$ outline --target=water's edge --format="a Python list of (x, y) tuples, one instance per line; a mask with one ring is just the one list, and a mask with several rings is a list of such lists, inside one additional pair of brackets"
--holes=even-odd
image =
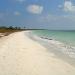
[[(65, 51), (63, 51), (63, 49), (66, 50), (64, 46), (62, 48), (57, 46), (58, 46), (52, 43), (52, 41), (54, 41), (54, 40), (50, 39), (51, 40), (43, 39), (43, 38), (41, 38), (32, 32), (32, 31), (31, 31), (26, 34), (31, 39), (37, 42), (46, 48), (47, 48), (47, 51), (55, 54), (55, 58), (58, 58), (61, 59), (66, 62), (75, 67), (75, 58), (74, 57), (73, 58), (68, 55), (68, 52), (67, 53), (64, 53)], [(63, 51), (63, 52), (62, 51)]]

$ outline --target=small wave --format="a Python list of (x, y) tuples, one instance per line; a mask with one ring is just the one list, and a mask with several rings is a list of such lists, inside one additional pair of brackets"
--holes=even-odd
[(72, 58), (75, 58), (75, 47), (68, 45), (65, 44), (59, 41), (56, 41), (56, 40), (45, 37), (39, 37), (42, 39), (45, 41), (46, 41), (51, 44), (57, 47), (57, 49), (58, 47), (60, 51)]
[(45, 37), (39, 36), (36, 35), (31, 32), (27, 34), (29, 37), (36, 41), (37, 40), (42, 41), (40, 42), (45, 42), (51, 45), (51, 44), (56, 48), (58, 48), (56, 49), (63, 53), (69, 56), (70, 57), (75, 59), (75, 47), (71, 46), (56, 40), (52, 38)]

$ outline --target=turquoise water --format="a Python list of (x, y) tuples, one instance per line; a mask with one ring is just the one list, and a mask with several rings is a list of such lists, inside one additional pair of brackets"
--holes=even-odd
[[(70, 58), (72, 59), (75, 60), (75, 31), (72, 30), (69, 31), (69, 30), (64, 30), (64, 31), (63, 30), (34, 30), (32, 32), (35, 35), (35, 34), (40, 37), (40, 38), (37, 38), (40, 39), (41, 38), (41, 40), (40, 41), (42, 42), (45, 43), (43, 44), (45, 46), (46, 45), (46, 47), (48, 47), (49, 52), (51, 50), (54, 51), (55, 54), (57, 55), (60, 55), (61, 54), (63, 56), (63, 55), (65, 56), (66, 55)], [(50, 44), (52, 44), (52, 48)], [(53, 44), (52, 42), (54, 42)], [(42, 40), (42, 41), (41, 41)], [(50, 47), (51, 47), (51, 48)], [(59, 53), (59, 54), (58, 54)], [(65, 58), (65, 57), (64, 57)]]
[(45, 37), (46, 39), (46, 37), (50, 39), (54, 39), (54, 40), (62, 42), (68, 45), (73, 46), (75, 47), (75, 31), (71, 30), (70, 31), (68, 30), (35, 30), (32, 32), (41, 37)]
[(70, 31), (68, 30), (63, 31), (65, 30), (33, 30), (32, 33), (33, 34), (32, 38), (36, 41), (36, 40), (39, 41), (40, 45), (41, 44), (48, 49), (49, 53), (51, 51), (52, 52), (59, 57), (66, 61), (70, 62), (72, 65), (72, 63), (75, 64), (75, 31), (71, 30)]

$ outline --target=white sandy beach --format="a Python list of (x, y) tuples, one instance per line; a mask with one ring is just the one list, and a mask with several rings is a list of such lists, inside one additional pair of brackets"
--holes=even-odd
[(55, 59), (55, 55), (51, 53), (47, 52), (46, 48), (45, 48), (35, 41), (31, 40), (30, 38), (25, 35), (25, 33), (28, 33), (26, 32), (17, 32), (15, 33), (14, 33), (8, 36), (1, 38), (0, 39), (0, 75), (75, 75), (75, 67), (72, 66), (66, 62), (60, 59), (56, 58)]

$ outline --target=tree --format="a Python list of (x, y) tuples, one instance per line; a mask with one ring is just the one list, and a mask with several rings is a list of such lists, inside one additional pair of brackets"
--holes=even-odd
[(13, 26), (9, 26), (8, 29), (14, 29)]

